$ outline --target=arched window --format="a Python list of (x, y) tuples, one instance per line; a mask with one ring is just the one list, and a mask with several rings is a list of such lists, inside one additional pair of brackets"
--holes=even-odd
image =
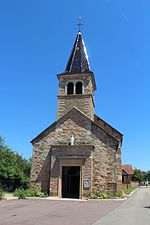
[(82, 94), (82, 82), (77, 82), (76, 85), (76, 94)]
[(67, 91), (68, 96), (69, 95), (74, 93), (74, 85), (71, 81), (69, 84), (68, 82)]

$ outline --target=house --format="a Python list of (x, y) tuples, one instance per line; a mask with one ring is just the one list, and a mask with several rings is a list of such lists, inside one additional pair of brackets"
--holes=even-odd
[(133, 169), (131, 164), (123, 164), (122, 167), (122, 183), (127, 185), (128, 188), (128, 185), (131, 185), (132, 177), (133, 173)]

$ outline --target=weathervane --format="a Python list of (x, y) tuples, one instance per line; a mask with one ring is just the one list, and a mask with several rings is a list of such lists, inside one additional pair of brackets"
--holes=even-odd
[(80, 29), (83, 24), (81, 22), (82, 17), (80, 15), (78, 18), (78, 23), (76, 24), (78, 27), (78, 32), (82, 31), (80, 30), (82, 29)]

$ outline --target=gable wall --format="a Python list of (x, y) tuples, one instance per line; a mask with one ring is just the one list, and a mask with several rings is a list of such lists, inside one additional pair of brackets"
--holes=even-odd
[(62, 116), (69, 110), (74, 107), (76, 107), (85, 114), (91, 119), (94, 120), (94, 107), (93, 98), (91, 94), (80, 94), (76, 95), (72, 95), (58, 96), (58, 110), (57, 119), (58, 119)]
[[(31, 187), (37, 186), (41, 187), (45, 190), (49, 188), (49, 176), (51, 168), (53, 162), (50, 161), (49, 153), (52, 145), (68, 145), (72, 134), (75, 138), (75, 145), (80, 145), (85, 144), (94, 145), (95, 147), (93, 152), (89, 158), (87, 158), (83, 167), (83, 174), (86, 178), (89, 177), (92, 181), (92, 186), (90, 190), (90, 193), (86, 191), (82, 194), (87, 195), (93, 192), (98, 192), (107, 189), (107, 183), (116, 182), (116, 171), (115, 166), (117, 142), (85, 117), (78, 113), (74, 113), (65, 116), (67, 117), (63, 117), (62, 120), (57, 123), (55, 128), (52, 128), (51, 132), (37, 143), (34, 144), (33, 155), (33, 160), (31, 176)], [(58, 187), (58, 180), (56, 175), (51, 178), (51, 183), (50, 187), (52, 192), (56, 195)], [(58, 166), (56, 162), (56, 167)], [(83, 149), (80, 151), (84, 151)]]

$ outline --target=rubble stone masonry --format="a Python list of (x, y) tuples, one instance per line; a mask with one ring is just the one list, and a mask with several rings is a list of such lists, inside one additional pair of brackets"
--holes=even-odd
[[(91, 181), (91, 187), (87, 190), (83, 188), (83, 184), (81, 182), (81, 188), (82, 196), (86, 196), (92, 193), (97, 193), (103, 191), (115, 192), (117, 190), (110, 190), (110, 186), (114, 188), (114, 186), (110, 184), (117, 184), (118, 180), (117, 180), (120, 175), (120, 154), (119, 152), (116, 154), (118, 143), (116, 139), (109, 135), (103, 130), (95, 124), (89, 119), (77, 110), (78, 109), (73, 108), (69, 113), (67, 113), (45, 132), (42, 137), (37, 138), (35, 142), (33, 139), (33, 161), (31, 175), (31, 187), (34, 188), (36, 187), (48, 192), (52, 195), (59, 196), (61, 197), (61, 177), (60, 170), (61, 162), (63, 157), (69, 158), (76, 159), (75, 165), (81, 165), (82, 181), (87, 178)], [(75, 138), (75, 145), (70, 147), (69, 141), (72, 134)]]

